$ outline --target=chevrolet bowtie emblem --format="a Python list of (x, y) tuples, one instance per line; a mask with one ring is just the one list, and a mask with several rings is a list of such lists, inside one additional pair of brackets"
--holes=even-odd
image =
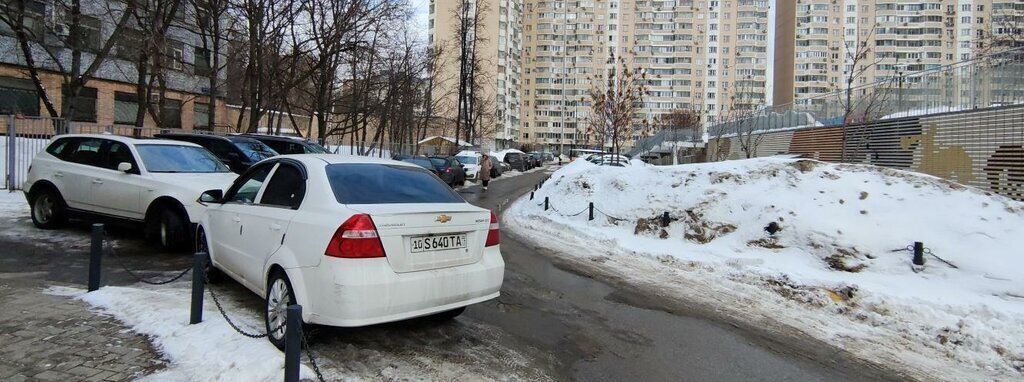
[(436, 219), (436, 221), (441, 223), (445, 223), (449, 222), (452, 218), (450, 216), (442, 214), (443, 215), (439, 215)]

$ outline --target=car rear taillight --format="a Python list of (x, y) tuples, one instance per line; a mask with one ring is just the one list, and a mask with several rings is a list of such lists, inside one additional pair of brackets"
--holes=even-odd
[(498, 245), (500, 244), (500, 232), (498, 220), (495, 214), (491, 212), (490, 224), (485, 246), (488, 247)]
[(351, 217), (340, 226), (331, 240), (325, 252), (326, 256), (342, 258), (374, 258), (385, 257), (385, 252), (374, 224), (369, 215), (365, 214), (359, 214)]
[(452, 168), (450, 167), (449, 167), (445, 169), (445, 173), (450, 173), (452, 172)]

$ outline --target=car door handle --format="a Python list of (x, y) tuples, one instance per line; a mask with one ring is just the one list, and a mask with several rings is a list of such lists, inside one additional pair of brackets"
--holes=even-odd
[(63, 172), (56, 172), (55, 174), (54, 172), (54, 177), (62, 177), (64, 176)]
[(103, 184), (103, 181), (99, 179), (95, 179), (91, 181), (93, 182), (91, 183), (96, 184)]
[(238, 216), (232, 218), (232, 221), (237, 223), (241, 221), (240, 217), (236, 217)]
[(280, 231), (282, 228), (282, 226), (278, 224), (274, 223), (270, 225), (270, 229), (274, 231)]

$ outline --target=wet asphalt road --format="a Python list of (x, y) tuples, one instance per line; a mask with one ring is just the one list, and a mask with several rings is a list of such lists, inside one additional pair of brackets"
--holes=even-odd
[[(822, 344), (816, 349), (805, 341), (800, 341), (801, 349), (786, 348), (785, 340), (767, 338), (697, 316), (667, 312), (679, 309), (660, 306), (660, 301), (639, 296), (627, 288), (603, 282), (558, 266), (538, 248), (531, 247), (529, 241), (503, 231), (501, 249), (506, 262), (506, 274), (501, 297), (497, 303), (482, 304), (467, 311), (468, 316), (499, 327), (559, 360), (554, 371), (556, 378), (591, 381), (620, 381), (641, 379), (651, 381), (807, 381), (880, 380), (886, 376), (841, 361), (808, 359), (809, 354), (832, 355), (835, 351)], [(481, 207), (493, 209), (518, 195), (528, 194), (536, 183), (546, 177), (547, 173), (533, 173), (495, 183), (483, 194), (474, 186), (461, 194), (470, 202)], [(501, 305), (514, 308), (497, 309)]]
[[(883, 372), (839, 357), (836, 348), (804, 339), (794, 341), (729, 324), (705, 312), (685, 310), (623, 286), (595, 279), (554, 262), (526, 240), (504, 231), (501, 248), (507, 265), (501, 298), (470, 307), (460, 319), (443, 323), (420, 319), (365, 328), (314, 328), (312, 345), (327, 366), (345, 374), (375, 375), (381, 379), (403, 378), (402, 373), (414, 373), (413, 378), (440, 379), (467, 379), (466, 374), (460, 376), (435, 372), (442, 364), (458, 364), (470, 378), (607, 381), (641, 380), (654, 381), (824, 381), (892, 379)], [(85, 285), (87, 271), (88, 225), (80, 223), (64, 230), (68, 238), (57, 241), (37, 240), (17, 235), (0, 235), (0, 273), (21, 273), (34, 284), (52, 282)], [(190, 265), (190, 255), (158, 252), (141, 241), (136, 230), (112, 227), (109, 231), (119, 248), (120, 257), (129, 268), (165, 272), (146, 275), (169, 275)], [(493, 182), (485, 194), (475, 185), (459, 191), (472, 204), (495, 210), (528, 193), (548, 173), (538, 171)], [(234, 282), (217, 285), (216, 289), (258, 318), (263, 301)], [(105, 258), (104, 285), (121, 285), (135, 282), (110, 257)], [(31, 224), (26, 216), (13, 220), (22, 229)]]

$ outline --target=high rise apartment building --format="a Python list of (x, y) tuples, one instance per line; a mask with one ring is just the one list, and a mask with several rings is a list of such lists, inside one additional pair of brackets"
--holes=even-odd
[(444, 116), (453, 127), (457, 116), (457, 94), (459, 70), (457, 44), (458, 40), (456, 10), (465, 5), (467, 14), (473, 14), (479, 6), (481, 19), (478, 29), (480, 37), (477, 47), (477, 54), (483, 64), (475, 77), (480, 87), (489, 110), (482, 111), (487, 124), (494, 127), (481, 129), (485, 136), (477, 137), (475, 144), (490, 148), (499, 149), (518, 146), (520, 131), (520, 99), (522, 36), (522, 0), (430, 0), (428, 20), (429, 29), (428, 42), (435, 47), (442, 47), (447, 50), (441, 62), (441, 81), (431, 96), (445, 98), (451, 115)]
[(783, 50), (793, 49), (791, 54), (780, 55), (776, 62), (774, 104), (781, 105), (791, 103), (807, 106), (825, 102), (821, 95), (846, 88), (848, 80), (856, 87), (900, 77), (904, 74), (934, 69), (1012, 46), (1013, 34), (1024, 34), (1024, 1), (1018, 0), (802, 0), (796, 1), (778, 1), (778, 28), (775, 43)]
[(773, 11), (767, 0), (738, 0), (710, 1), (692, 0), (658, 1), (641, 0), (543, 1), (525, 0), (524, 20), (522, 141), (558, 150), (570, 145), (592, 143), (587, 135), (587, 117), (590, 107), (589, 91), (605, 85), (603, 80), (624, 60), (627, 66), (645, 72), (647, 80), (642, 108), (637, 113), (637, 121), (651, 121), (676, 109), (698, 110), (703, 121), (714, 122), (739, 111), (763, 105), (771, 92), (770, 71), (774, 51), (772, 43)]
[[(587, 134), (587, 117), (590, 107), (590, 91), (603, 84), (622, 58), (632, 68), (645, 72), (647, 91), (636, 121), (650, 121), (675, 109), (696, 110), (705, 126), (742, 115), (751, 110), (792, 103), (812, 106), (828, 93), (843, 90), (849, 77), (855, 87), (963, 61), (1024, 41), (1024, 18), (1024, 0), (574, 0), (520, 0), (521, 30), (515, 30), (514, 24), (501, 24), (506, 36), (521, 34), (521, 82), (494, 80), (500, 90), (517, 97), (505, 97), (505, 126), (518, 126), (518, 141), (553, 150), (592, 143)], [(500, 51), (512, 58), (514, 46), (494, 32), (499, 42), (506, 41)], [(511, 123), (514, 110), (511, 99), (517, 99), (520, 124)], [(452, 33), (432, 25), (433, 35)]]

